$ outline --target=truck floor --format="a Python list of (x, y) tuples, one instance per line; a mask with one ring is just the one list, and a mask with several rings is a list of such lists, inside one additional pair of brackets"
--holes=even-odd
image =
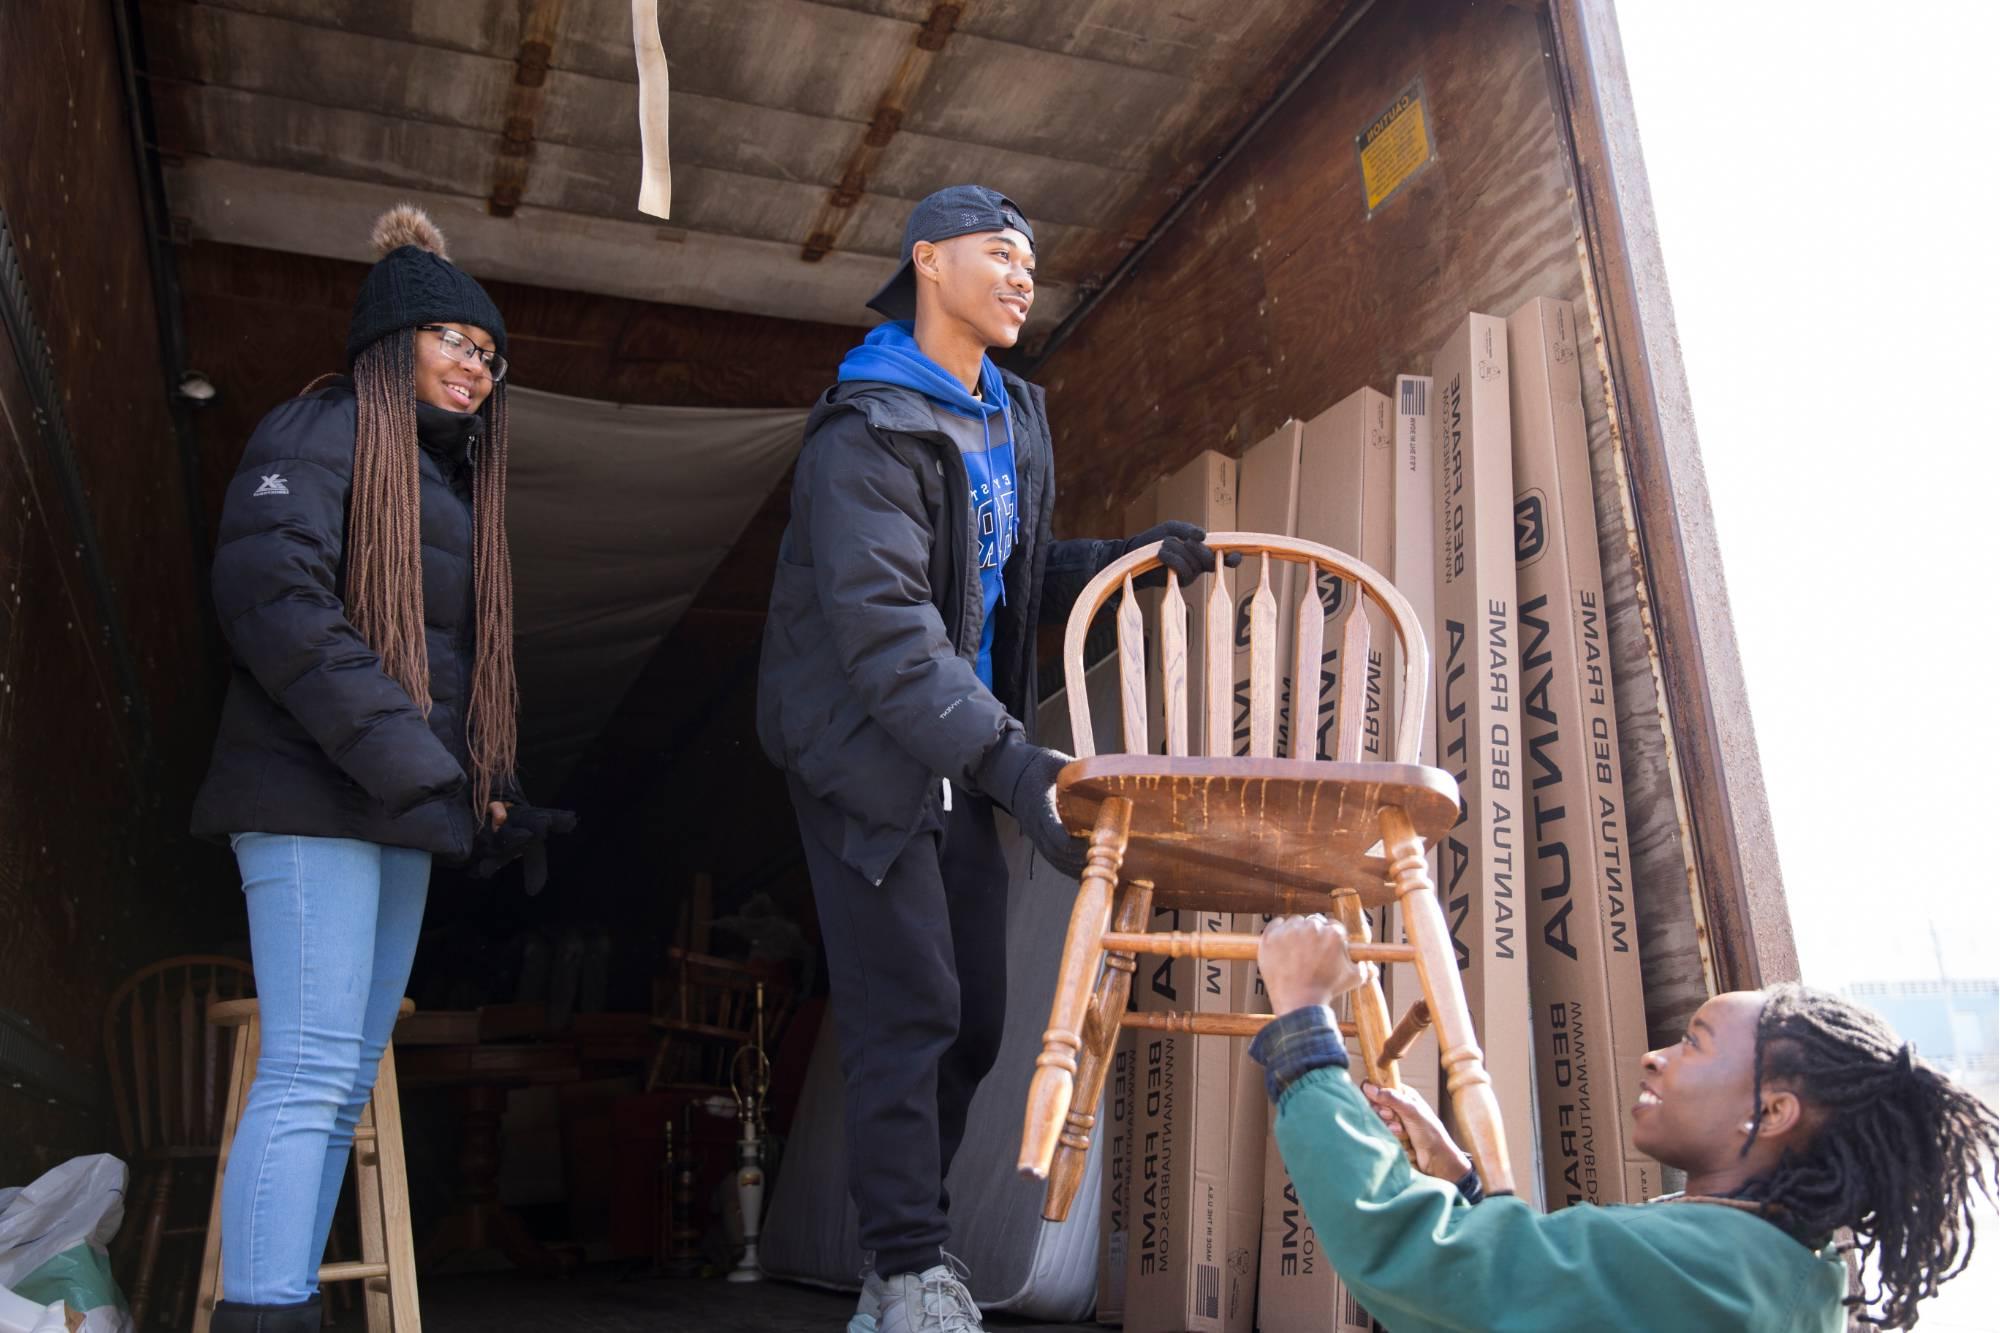
[[(772, 1282), (737, 1287), (721, 1280), (636, 1280), (611, 1267), (592, 1267), (567, 1280), (532, 1278), (505, 1272), (456, 1274), (425, 1279), (421, 1286), (422, 1315), (426, 1333), (688, 1333), (840, 1333), (854, 1309), (854, 1296)], [(1096, 1325), (1031, 1323), (993, 1315), (986, 1324), (997, 1333), (1095, 1333)], [(336, 1329), (356, 1333), (365, 1326), (358, 1305), (341, 1313)]]

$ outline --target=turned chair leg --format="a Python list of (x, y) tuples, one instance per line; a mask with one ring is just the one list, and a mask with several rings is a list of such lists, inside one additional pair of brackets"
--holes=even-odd
[(1025, 1176), (1041, 1181), (1047, 1179), (1060, 1134), (1072, 1106), (1086, 1016), (1103, 950), (1101, 941), (1111, 922), (1111, 898), (1128, 840), (1132, 807), (1128, 800), (1115, 797), (1104, 800), (1092, 836), (1086, 865), (1067, 932), (1049, 1024), (1028, 1097), (1018, 1169)]
[[(1363, 985), (1351, 993), (1351, 1003), (1366, 1076), (1381, 1087), (1401, 1087), (1398, 1062), (1380, 1057), (1393, 1023), (1381, 985), (1382, 969), (1373, 963), (1360, 965), (1366, 979)], [(1336, 912), (1351, 941), (1365, 943), (1372, 942), (1372, 930), (1367, 913), (1362, 908), (1357, 894), (1345, 892), (1336, 896)]]
[[(1136, 955), (1123, 951), (1107, 953), (1085, 1020), (1075, 1091), (1051, 1164), (1043, 1217), (1056, 1223), (1066, 1220), (1082, 1182), (1105, 1080), (1137, 967)], [(1151, 913), (1152, 884), (1145, 882), (1129, 882), (1119, 886), (1112, 928), (1121, 933), (1144, 932)]]
[(1425, 997), (1438, 1030), (1446, 1088), (1486, 1194), (1514, 1193), (1514, 1183), (1498, 1105), (1458, 977), (1447, 927), (1428, 868), (1423, 846), (1404, 810), (1392, 806), (1382, 811), (1381, 826), (1390, 870), (1404, 914), (1405, 929), (1417, 952), (1416, 963)]
[(192, 1333), (209, 1333), (214, 1306), (220, 1298), (221, 1211), (225, 1176), (239, 1120), (246, 1103), (259, 1052), (260, 1032), (255, 1019), (231, 1032), (231, 1070), (208, 1219), (203, 1248)]
[(150, 1183), (153, 1187), (148, 1206), (135, 1285), (130, 1305), (135, 1330), (144, 1328), (151, 1314), (152, 1298), (159, 1254), (172, 1192), (174, 1165), (170, 1159), (161, 1162)]
[[(368, 1111), (376, 1133), (374, 1144), (377, 1157), (375, 1174), (383, 1221), (389, 1273), (386, 1280), (389, 1326), (397, 1333), (421, 1333), (417, 1268), (407, 1176), (407, 1157), (402, 1132), (399, 1085), (393, 1044), (384, 1049)], [(376, 1327), (380, 1302), (374, 1299), (377, 1288), (372, 1281), (368, 1286), (370, 1329)]]

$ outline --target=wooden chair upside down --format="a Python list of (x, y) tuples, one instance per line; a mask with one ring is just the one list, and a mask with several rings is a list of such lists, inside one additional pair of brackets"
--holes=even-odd
[[(1254, 961), (1259, 937), (1243, 933), (1148, 932), (1154, 910), (1334, 915), (1348, 928), (1351, 952), (1368, 976), (1342, 1029), (1360, 1042), (1364, 1074), (1387, 1086), (1399, 1086), (1398, 1059), (1434, 1019), (1439, 1031), (1446, 1086), (1484, 1187), (1491, 1194), (1514, 1188), (1497, 1105), (1469, 1012), (1425, 853), (1458, 819), (1458, 788), (1449, 774), (1417, 763), (1430, 656), (1414, 608), (1382, 575), (1358, 560), (1320, 544), (1284, 537), (1235, 532), (1209, 534), (1212, 550), (1244, 556), (1239, 570), (1207, 575), (1200, 638), (1190, 641), (1187, 601), (1172, 571), (1158, 604), (1166, 753), (1149, 752), (1145, 617), (1133, 581), (1160, 567), (1157, 543), (1120, 558), (1086, 586), (1068, 620), (1063, 664), (1077, 758), (1058, 777), (1058, 803), (1067, 827), (1091, 841), (1067, 935), (1051, 1015), (1028, 1098), (1019, 1170), (1048, 1184), (1044, 1217), (1063, 1221), (1080, 1185), (1112, 1049), (1121, 1027), (1241, 1037), (1256, 1034), (1269, 1015), (1126, 1011), (1138, 954)], [(1344, 667), (1369, 660), (1371, 605), (1393, 630), (1400, 652), (1400, 698), (1392, 762), (1362, 761), (1367, 672)], [(1097, 755), (1085, 679), (1084, 644), (1096, 613), (1122, 591), (1116, 622), (1124, 753)], [(1323, 682), (1327, 643), (1337, 645), (1338, 695), (1325, 728), (1319, 689), (1298, 691), (1286, 758), (1277, 756), (1281, 672), (1277, 649), (1280, 607), (1278, 589), (1297, 581), (1292, 680)], [(1393, 1025), (1379, 978), (1386, 963), (1413, 963), (1425, 996)], [(1248, 755), (1237, 756), (1236, 628), (1241, 621), (1248, 644)], [(1208, 754), (1190, 755), (1190, 642), (1205, 659), (1198, 701)], [(1373, 942), (1366, 910), (1399, 902), (1409, 943)], [(1227, 586), (1232, 575), (1245, 594), (1240, 618)]]

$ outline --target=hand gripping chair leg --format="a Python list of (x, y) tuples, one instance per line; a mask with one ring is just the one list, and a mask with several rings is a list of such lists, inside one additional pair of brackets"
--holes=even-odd
[(1402, 808), (1385, 808), (1380, 821), (1391, 874), (1404, 914), (1405, 927), (1416, 950), (1416, 962), (1427, 1003), (1437, 1025), (1447, 1090), (1486, 1194), (1513, 1193), (1514, 1181), (1501, 1127), (1501, 1117), (1459, 980), (1448, 932), (1421, 842)]

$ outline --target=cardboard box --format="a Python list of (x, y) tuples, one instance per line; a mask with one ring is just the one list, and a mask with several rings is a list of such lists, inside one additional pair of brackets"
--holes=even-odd
[[(1132, 1333), (1234, 1333), (1226, 1318), (1225, 1277), (1230, 1261), (1231, 1110), (1236, 1099), (1231, 1067), (1242, 1063), (1243, 1039), (1138, 1031), (1135, 1075), (1138, 1091), (1128, 1223), (1125, 1328)], [(1212, 960), (1141, 956), (1137, 978), (1138, 1009), (1226, 1013), (1231, 997), (1224, 963)], [(1163, 911), (1154, 913), (1152, 930), (1226, 930), (1224, 915)]]
[(1537, 298), (1508, 319), (1523, 742), (1521, 797), (1526, 807), (1530, 983), (1536, 1017), (1536, 1053), (1547, 1203), (1552, 1207), (1576, 1203), (1644, 1202), (1629, 1196), (1628, 1167), (1652, 1165), (1631, 1149), (1631, 1108), (1647, 1043), (1605, 611), (1573, 310), (1566, 302)]
[[(1263, 1139), (1238, 1133), (1234, 1109), (1253, 1080), (1261, 1091), (1261, 1075), (1247, 1059), (1247, 1041), (1131, 1031), (1120, 1036), (1119, 1051), (1130, 1053), (1134, 1092), (1131, 1102), (1130, 1161), (1123, 1211), (1126, 1236), (1119, 1242), (1108, 1220), (1100, 1273), (1100, 1320), (1158, 1333), (1249, 1333), (1254, 1307)], [(1135, 533), (1166, 519), (1180, 519), (1217, 532), (1236, 528), (1238, 462), (1210, 449), (1158, 482), (1126, 509), (1126, 525)], [(1142, 957), (1134, 989), (1136, 1007), (1225, 1013), (1241, 994), (1240, 965)], [(1161, 662), (1161, 589), (1140, 592), (1146, 628), (1149, 751), (1166, 751), (1166, 703)], [(1201, 634), (1208, 584), (1202, 579), (1182, 590), (1189, 612), (1189, 750), (1205, 753), (1201, 687), (1205, 663)], [(1100, 753), (1119, 730), (1115, 658), (1092, 670), (1089, 683)], [(1226, 928), (1223, 917), (1157, 913), (1154, 929)], [(1105, 1272), (1120, 1245), (1125, 1267), (1114, 1281)]]
[(1182, 468), (1162, 478), (1158, 484), (1156, 522), (1174, 519), (1198, 523), (1213, 531), (1235, 530), (1239, 508), (1238, 490), (1239, 462), (1214, 450), (1205, 450)]
[[(1248, 1040), (1238, 1040), (1231, 1068), (1232, 1085), (1230, 1218), (1232, 1249), (1229, 1278), (1232, 1301), (1228, 1312), (1230, 1333), (1249, 1333), (1256, 1300), (1257, 1258), (1261, 1245), (1264, 1160), (1268, 1138), (1268, 1105), (1259, 1068), (1248, 1058)], [(1266, 576), (1274, 598), (1276, 667), (1273, 752), (1280, 757), (1291, 754), (1290, 721), (1292, 703), (1296, 607), (1304, 589), (1294, 564), (1272, 561), (1267, 574), (1262, 559), (1247, 559), (1233, 574), (1233, 685), (1231, 705), (1232, 732), (1227, 751), (1216, 746), (1209, 753), (1249, 754), (1251, 747), (1250, 722), (1251, 605)], [(1289, 419), (1268, 437), (1245, 451), (1237, 475), (1235, 527), (1238, 531), (1286, 536), (1296, 535), (1303, 425)], [(1270, 1006), (1254, 962), (1227, 964), (1231, 1010), (1248, 1013), (1268, 1013)], [(1252, 933), (1260, 931), (1268, 919), (1251, 913), (1232, 918), (1231, 929)]]
[[(1239, 467), (1237, 460), (1208, 449), (1173, 474), (1161, 478), (1157, 485), (1153, 522), (1176, 520), (1194, 523), (1211, 532), (1236, 530), (1238, 522), (1237, 484)], [(1202, 632), (1209, 580), (1201, 579), (1181, 589), (1188, 608), (1189, 754), (1207, 754), (1202, 696), (1206, 658)], [(1165, 696), (1161, 675), (1158, 607), (1162, 592), (1147, 607), (1151, 749), (1165, 753)]]
[[(1143, 616), (1147, 697), (1147, 751), (1161, 755), (1166, 750), (1163, 682), (1161, 670), (1161, 635), (1159, 615), (1164, 593), (1161, 589), (1145, 589), (1137, 592)], [(1127, 536), (1134, 536), (1151, 528), (1158, 522), (1159, 481), (1155, 478), (1124, 509), (1124, 530)], [(1139, 749), (1127, 741), (1119, 746), (1120, 751)], [(1117, 601), (1115, 597), (1110, 607), (1116, 608)]]
[(1302, 1206), (1275, 1139), (1275, 1108), (1266, 1113), (1271, 1132), (1266, 1151), (1261, 1255), (1259, 1271), (1257, 1328), (1262, 1333), (1373, 1333), (1373, 1320), (1336, 1275)]
[(1132, 1200), (1131, 1179), (1133, 1130), (1136, 1122), (1137, 1068), (1139, 1032), (1129, 1030), (1119, 1033), (1107, 1079), (1103, 1105), (1098, 1122), (1104, 1141), (1096, 1322), (1116, 1326), (1124, 1322), (1129, 1207)]
[[(1116, 753), (1122, 749), (1122, 731), (1119, 665), (1114, 654), (1088, 667), (1085, 673), (1085, 693), (1097, 753)], [(1039, 744), (1071, 754), (1075, 753), (1074, 734), (1067, 687), (1057, 690), (1038, 705), (1036, 737)]]
[[(1394, 553), (1389, 575), (1415, 610), (1432, 663), (1426, 673), (1426, 700), (1418, 752), (1419, 763), (1437, 764), (1435, 648), (1438, 642), (1435, 581), (1436, 571), (1435, 457), (1429, 417), (1434, 385), (1430, 377), (1403, 375), (1396, 380), (1393, 452)], [(1425, 1031), (1404, 1058), (1399, 1072), (1406, 1083), (1436, 1107), (1441, 1091), (1435, 1027)], [(1414, 965), (1394, 965), (1390, 970), (1392, 997), (1405, 1008), (1419, 996), (1421, 989)], [(1404, 666), (1400, 646), (1392, 649), (1391, 676), (1400, 683)], [(1429, 856), (1432, 881), (1437, 882), (1440, 861), (1434, 849)], [(1399, 942), (1409, 942), (1398, 913), (1394, 926)]]
[[(1288, 420), (1267, 438), (1245, 451), (1238, 474), (1237, 521), (1238, 531), (1288, 536), (1296, 533), (1300, 453), (1304, 428), (1295, 420)], [(1232, 712), (1232, 754), (1250, 754), (1250, 689), (1251, 605), (1264, 579), (1261, 560), (1247, 558), (1233, 573), (1235, 667)], [(1274, 753), (1281, 758), (1290, 755), (1289, 723), (1293, 648), (1293, 624), (1298, 595), (1292, 575), (1296, 565), (1272, 561), (1268, 578), (1276, 603), (1276, 651), (1279, 671), (1275, 701), (1276, 721)]]
[[(1438, 632), (1436, 609), (1437, 531), (1436, 461), (1430, 407), (1434, 391), (1432, 378), (1404, 375), (1397, 378), (1395, 400), (1393, 500), (1394, 516), (1391, 578), (1414, 609), (1431, 653), (1435, 657)], [(1435, 763), (1438, 738), (1435, 711), (1426, 709), (1418, 751), (1421, 763)], [(1427, 696), (1434, 699), (1436, 692), (1435, 665), (1427, 675)], [(1401, 655), (1399, 646), (1394, 653), (1397, 677), (1400, 681)]]
[[(1129, 1222), (1134, 1201), (1132, 1146), (1137, 1121), (1139, 1032), (1125, 1031), (1118, 1037), (1098, 1114), (1099, 1134), (1106, 1136), (1099, 1185), (1102, 1195), (1099, 1226), (1096, 1321), (1113, 1326), (1122, 1324), (1129, 1241)], [(1101, 747), (1117, 736), (1117, 662), (1111, 658), (1086, 671), (1086, 694), (1091, 703), (1093, 728)], [(1059, 690), (1040, 702), (1036, 727), (1042, 744), (1069, 751), (1073, 732), (1066, 690)]]
[[(1302, 430), (1295, 535), (1349, 554), (1387, 575), (1394, 558), (1393, 425), (1387, 396), (1363, 387), (1308, 423)], [(1365, 672), (1359, 759), (1382, 762), (1392, 758), (1396, 689), (1388, 669), (1393, 632), (1381, 608), (1358, 599), (1356, 584), (1323, 577), (1318, 591), (1325, 610), (1322, 659), (1316, 688), (1298, 689), (1293, 715), (1303, 723), (1306, 700), (1316, 704), (1316, 758), (1334, 759), (1340, 720), (1336, 716), (1339, 691), (1349, 664), (1339, 661), (1340, 644), (1350, 615), (1364, 608), (1370, 633), (1368, 658), (1354, 668)]]
[(1126, 505), (1124, 512), (1125, 533), (1127, 537), (1135, 536), (1159, 523), (1158, 505), (1160, 482), (1156, 479), (1147, 484), (1139, 494)]
[[(1395, 423), (1392, 400), (1375, 390), (1363, 387), (1304, 426), (1296, 535), (1352, 555), (1388, 577), (1395, 562)], [(1317, 698), (1318, 758), (1334, 759), (1342, 722), (1336, 710), (1345, 670), (1339, 654), (1348, 619), (1358, 608), (1366, 612), (1370, 647), (1364, 662), (1363, 706), (1357, 759), (1382, 763), (1395, 758), (1394, 728), (1400, 696), (1395, 634), (1385, 613), (1375, 603), (1358, 601), (1354, 584), (1329, 578), (1321, 580), (1321, 599), (1326, 608)], [(1401, 964), (1385, 973), (1382, 987), (1393, 1018), (1422, 994), (1414, 966)], [(1386, 905), (1370, 915), (1374, 938), (1393, 940), (1402, 937), (1399, 910)], [(1434, 1097), (1436, 1080), (1418, 1078), (1418, 1089)], [(1421, 1064), (1426, 1054), (1417, 1051), (1415, 1063)], [(1303, 718), (1304, 710), (1295, 706), (1294, 717)]]
[[(1229, 532), (1236, 527), (1236, 460), (1207, 447), (1179, 470), (1161, 478), (1154, 496), (1154, 523), (1174, 519), (1197, 523), (1209, 532)], [(1179, 588), (1188, 608), (1188, 754), (1208, 754), (1208, 716), (1204, 707), (1207, 658), (1202, 631), (1208, 606), (1208, 579), (1196, 578), (1193, 585)], [(1161, 591), (1148, 608), (1146, 648), (1146, 698), (1153, 709), (1150, 724), (1154, 753), (1166, 754), (1166, 694), (1160, 678), (1160, 621), (1154, 611), (1166, 594)]]
[(1533, 1204), (1541, 1201), (1528, 988), (1525, 890), (1527, 835), (1519, 787), (1522, 738), (1519, 707), (1507, 325), (1499, 318), (1471, 313), (1434, 358), (1433, 436), (1436, 447), (1439, 639), (1435, 647), (1439, 762), (1461, 785), (1462, 817), (1440, 847), (1440, 894), (1473, 1019), (1500, 1108), (1518, 1193)]
[(1230, 1070), (1232, 1097), (1229, 1131), (1229, 1171), (1227, 1195), (1228, 1240), (1224, 1278), (1224, 1324), (1229, 1333), (1253, 1333), (1256, 1306), (1266, 1161), (1271, 1107), (1260, 1067), (1249, 1057), (1249, 1039), (1235, 1041)]
[[(1130, 1333), (1252, 1333), (1256, 1298), (1268, 1108), (1261, 1070), (1248, 1056), (1249, 1039), (1136, 1032), (1133, 1156), (1126, 1208), (1128, 1233), (1124, 1325)], [(1135, 1007), (1152, 1011), (1255, 1012), (1267, 1007), (1251, 999), (1253, 965), (1141, 956)], [(1222, 913), (1155, 912), (1152, 929), (1209, 932), (1240, 928), (1240, 922)]]
[[(1270, 436), (1244, 452), (1237, 478), (1236, 530), (1282, 536), (1296, 535), (1299, 495), (1299, 468), (1304, 432), (1300, 422), (1288, 419)], [(1250, 610), (1262, 577), (1260, 562), (1247, 558), (1241, 566), (1227, 574), (1233, 585), (1234, 684), (1232, 694), (1232, 735), (1228, 749), (1211, 749), (1207, 753), (1249, 754), (1250, 656)], [(1279, 666), (1275, 751), (1279, 757), (1289, 756), (1289, 725), (1295, 636), (1294, 619), (1298, 593), (1292, 575), (1297, 566), (1272, 562), (1270, 577), (1276, 608), (1275, 651)], [(1268, 1012), (1268, 1001), (1254, 963), (1245, 962), (1232, 973), (1239, 1012)], [(1234, 930), (1259, 933), (1269, 918), (1246, 913), (1234, 919)]]
[[(1230, 1333), (1252, 1333), (1256, 1306), (1266, 1161), (1271, 1107), (1261, 1068), (1249, 1055), (1250, 1039), (1232, 1042), (1229, 1171), (1227, 1199), (1229, 1235), (1228, 1262), (1225, 1274), (1225, 1322)], [(1229, 965), (1230, 1010), (1241, 1013), (1269, 1013), (1270, 1006), (1254, 961)], [(1232, 923), (1235, 930), (1261, 931), (1263, 920), (1253, 915), (1238, 915)]]

